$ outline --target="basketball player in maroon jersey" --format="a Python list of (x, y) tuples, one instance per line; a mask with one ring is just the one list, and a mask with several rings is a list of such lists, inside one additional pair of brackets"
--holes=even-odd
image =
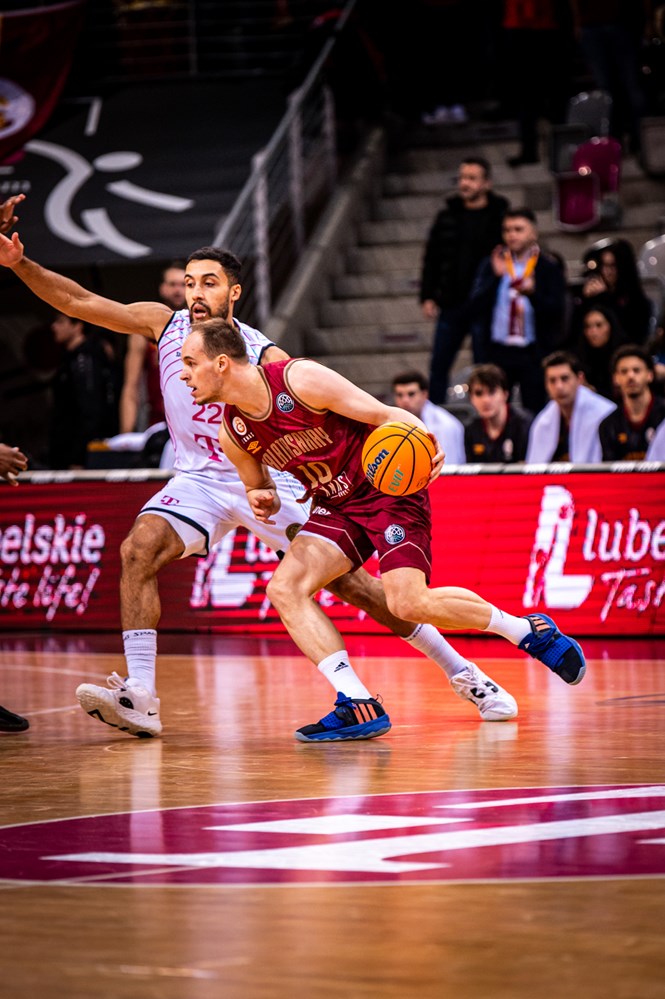
[[(387, 732), (391, 723), (384, 708), (369, 692), (351, 666), (340, 632), (311, 597), (330, 581), (358, 568), (377, 550), (389, 611), (406, 621), (429, 622), (442, 629), (475, 629), (501, 635), (545, 664), (569, 684), (580, 683), (586, 669), (584, 656), (578, 643), (559, 632), (551, 618), (539, 613), (519, 618), (501, 611), (473, 592), (459, 587), (428, 588), (431, 565), (431, 511), (427, 490), (403, 498), (381, 494), (368, 483), (361, 462), (362, 445), (373, 428), (395, 419), (427, 428), (407, 411), (383, 404), (335, 372), (305, 358), (278, 361), (260, 368), (250, 365), (242, 337), (223, 319), (195, 323), (183, 344), (181, 376), (197, 404), (219, 401), (226, 403), (219, 441), (227, 457), (235, 464), (247, 492), (249, 504), (257, 520), (267, 524), (279, 509), (279, 496), (266, 466), (288, 470), (306, 486), (313, 502), (310, 517), (294, 539), (268, 585), (267, 594), (297, 645), (338, 691), (334, 709), (317, 723), (300, 728), (295, 736), (303, 742), (374, 738)], [(438, 476), (444, 455), (437, 449), (429, 482)]]
[[(126, 306), (90, 293), (81, 286), (26, 259), (18, 233), (10, 239), (1, 234), (16, 222), (16, 207), (24, 198), (17, 195), (0, 204), (0, 264), (12, 269), (33, 292), (55, 308), (124, 334), (138, 333), (154, 342), (169, 356), (164, 398), (166, 415), (177, 451), (174, 477), (145, 504), (120, 551), (122, 564), (120, 602), (127, 676), (111, 673), (106, 686), (85, 683), (76, 688), (80, 704), (92, 717), (138, 737), (161, 734), (160, 703), (156, 690), (157, 627), (161, 612), (157, 576), (166, 564), (193, 554), (207, 554), (210, 545), (238, 526), (249, 526), (253, 519), (242, 483), (222, 455), (216, 438), (204, 436), (202, 448), (196, 423), (197, 411), (183, 382), (178, 379), (180, 348), (192, 320), (219, 315), (239, 324), (256, 364), (288, 358), (287, 354), (257, 331), (236, 320), (232, 310), (242, 291), (239, 281), (240, 262), (230, 252), (207, 247), (190, 255), (185, 276), (187, 308), (174, 314), (162, 303), (136, 303)], [(381, 583), (364, 570), (331, 581), (328, 588), (340, 599), (362, 610), (443, 669), (455, 694), (475, 705), (483, 721), (500, 722), (516, 718), (519, 709), (513, 697), (452, 647), (432, 625), (401, 621), (389, 613)], [(278, 552), (287, 547), (292, 529), (307, 521), (307, 509), (295, 501), (298, 484), (288, 475), (282, 478), (279, 522), (269, 527), (255, 523), (254, 531), (267, 546)], [(181, 517), (173, 516), (171, 505), (161, 506), (176, 493)]]

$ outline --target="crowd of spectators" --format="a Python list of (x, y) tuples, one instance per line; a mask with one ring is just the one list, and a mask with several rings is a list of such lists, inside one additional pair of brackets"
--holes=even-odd
[[(448, 443), (448, 461), (592, 460), (644, 456), (662, 418), (662, 399), (665, 380), (665, 335), (654, 306), (640, 283), (633, 246), (619, 234), (593, 243), (582, 256), (583, 278), (570, 283), (562, 260), (542, 244), (530, 205), (513, 206), (493, 189), (490, 162), (478, 155), (460, 162), (456, 189), (433, 221), (423, 253), (419, 298), (423, 315), (434, 324), (433, 350), (428, 375), (408, 369), (397, 376), (392, 386), (395, 400), (428, 422)], [(545, 0), (538, 5), (507, 1), (502, 5), (479, 4), (477, 20), (459, 0), (417, 0), (401, 33), (390, 32), (393, 15), (370, 3), (360, 10), (357, 38), (371, 41), (373, 75), (385, 85), (389, 106), (426, 126), (466, 122), (465, 99), (492, 80), (503, 109), (518, 121), (519, 152), (510, 162), (517, 166), (538, 160), (538, 119), (562, 120), (574, 50), (583, 56), (594, 84), (610, 92), (612, 99), (611, 133), (635, 149), (639, 144), (639, 122), (647, 104), (635, 75), (639, 38), (653, 33), (651, 3), (635, 7), (616, 0)], [(32, 467), (76, 469), (91, 466), (90, 443), (144, 431), (163, 422), (156, 353), (151, 343), (134, 335), (127, 344), (63, 315), (53, 315), (49, 326), (56, 362), (49, 385), (49, 439), (41, 456), (31, 456)], [(445, 411), (455, 359), (469, 336), (475, 366), (466, 375), (469, 408), (464, 424)], [(184, 271), (175, 263), (164, 271), (159, 296), (176, 310), (184, 304)], [(610, 448), (608, 432), (601, 433), (589, 414), (607, 416), (617, 410), (627, 422), (621, 431), (631, 446)], [(641, 381), (635, 373), (624, 375), (627, 348), (645, 381), (637, 408), (628, 401), (626, 382)], [(582, 459), (576, 447), (581, 413), (585, 414), (584, 438), (594, 441)], [(314, 23), (329, 33), (337, 21), (325, 4)], [(547, 434), (557, 435), (549, 457), (533, 443)], [(16, 220), (12, 205), (0, 217), (0, 231), (6, 231)], [(362, 22), (362, 10), (382, 14)], [(399, 51), (389, 41), (399, 36)]]
[[(581, 280), (569, 282), (564, 261), (540, 243), (535, 214), (529, 207), (514, 208), (492, 190), (491, 165), (483, 157), (470, 156), (459, 164), (456, 194), (450, 196), (433, 221), (423, 250), (419, 297), (424, 317), (435, 320), (429, 379), (432, 401), (442, 406), (459, 397), (459, 386), (449, 387), (454, 361), (464, 343), (469, 342), (475, 367), (462, 371), (468, 397), (475, 413), (465, 430), (466, 461), (595, 461), (645, 458), (664, 414), (665, 336), (656, 301), (651, 300), (642, 287), (633, 246), (619, 234), (595, 242), (583, 252)], [(599, 422), (616, 409), (622, 414), (621, 438), (627, 446), (610, 445), (607, 432), (599, 436)], [(626, 365), (641, 369), (629, 378), (622, 373)], [(636, 408), (629, 393), (638, 394), (643, 402)], [(527, 440), (524, 421), (533, 422)], [(662, 458), (654, 445), (648, 456)], [(646, 384), (638, 391), (635, 382), (641, 378)]]

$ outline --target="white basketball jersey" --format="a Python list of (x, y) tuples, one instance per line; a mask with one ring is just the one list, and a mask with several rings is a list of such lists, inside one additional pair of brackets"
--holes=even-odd
[[(218, 479), (237, 478), (235, 466), (227, 459), (219, 445), (218, 437), (224, 405), (220, 403), (199, 404), (194, 401), (189, 390), (180, 377), (183, 368), (181, 356), (182, 343), (190, 331), (190, 318), (188, 310), (176, 311), (158, 341), (160, 383), (164, 402), (165, 416), (175, 453), (174, 468), (178, 471), (193, 472)], [(263, 349), (272, 343), (261, 332), (234, 319), (235, 324), (243, 335), (251, 363), (258, 364)]]

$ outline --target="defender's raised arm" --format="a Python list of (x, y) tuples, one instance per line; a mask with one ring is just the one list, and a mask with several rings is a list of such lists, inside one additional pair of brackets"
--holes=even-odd
[(172, 310), (160, 303), (140, 302), (127, 305), (113, 301), (88, 291), (73, 280), (43, 267), (25, 256), (24, 247), (17, 233), (13, 233), (10, 239), (0, 233), (0, 264), (12, 270), (21, 281), (38, 297), (63, 314), (124, 334), (139, 333), (151, 339), (157, 338), (169, 319)]

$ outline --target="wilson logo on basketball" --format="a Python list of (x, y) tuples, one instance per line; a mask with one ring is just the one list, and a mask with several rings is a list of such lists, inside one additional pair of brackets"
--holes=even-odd
[(106, 885), (190, 885), (317, 884), (427, 882), (652, 877), (665, 875), (665, 786), (551, 787), (435, 792), (259, 802), (121, 813), (0, 828), (0, 878), (8, 882), (24, 881)]
[(370, 482), (374, 482), (375, 475), (383, 460), (389, 456), (389, 453), (385, 448), (375, 456), (374, 460), (367, 465), (366, 470), (366, 475)]
[(372, 486), (383, 493), (394, 496), (407, 496), (427, 487), (432, 470), (435, 448), (428, 434), (414, 424), (398, 421), (391, 421), (374, 428), (363, 443), (361, 460), (364, 473)]

